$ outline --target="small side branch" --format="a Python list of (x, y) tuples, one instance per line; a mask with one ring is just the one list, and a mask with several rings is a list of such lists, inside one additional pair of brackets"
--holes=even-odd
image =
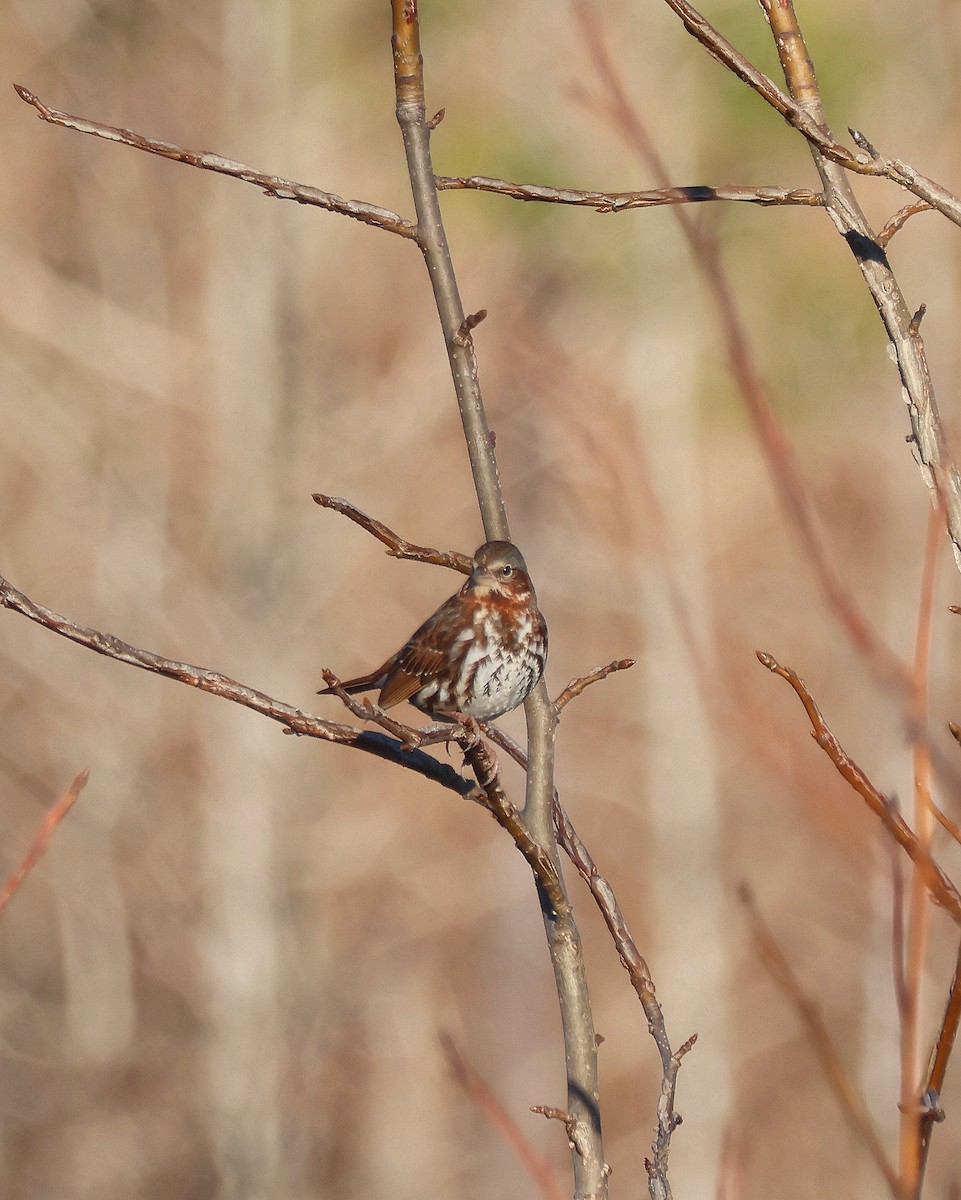
[(89, 768), (84, 768), (46, 814), (36, 835), (28, 851), (19, 867), (7, 880), (0, 890), (0, 918), (5, 912), (11, 899), (45, 851), (50, 838), (76, 801), (81, 790), (85, 787), (89, 777)]
[(412, 543), (402, 538), (381, 522), (367, 514), (346, 500), (315, 492), (311, 498), (320, 506), (339, 513), (364, 529), (387, 547), (388, 554), (399, 559), (413, 560), (429, 564), (447, 567), (469, 576), (473, 568), (472, 558), (454, 551), (442, 551)]
[(414, 225), (397, 214), (366, 202), (349, 200), (313, 187), (261, 172), (212, 152), (191, 150), (166, 142), (144, 136), (132, 130), (112, 126), (49, 107), (25, 86), (14, 84), (19, 97), (33, 107), (45, 122), (118, 143), (195, 167), (239, 179), (261, 188), (267, 196), (315, 206), (416, 241), (416, 231)]
[(569, 702), (578, 696), (589, 686), (606, 678), (614, 673), (632, 668), (636, 663), (636, 659), (626, 659), (615, 661), (595, 669), (587, 674), (572, 681), (557, 698), (554, 703), (555, 712), (559, 715)]

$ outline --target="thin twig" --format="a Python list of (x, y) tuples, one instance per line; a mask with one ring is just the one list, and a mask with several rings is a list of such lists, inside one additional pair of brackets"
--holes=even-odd
[(448, 766), (420, 751), (405, 751), (401, 743), (378, 734), (317, 718), (217, 672), (160, 656), (121, 641), (113, 635), (78, 625), (37, 603), (0, 577), (0, 605), (23, 615), (69, 640), (112, 659), (167, 677), (249, 708), (283, 725), (288, 732), (351, 747), (405, 767), (461, 795), (471, 792), (473, 784)]
[(448, 1034), (442, 1033), (440, 1037), (442, 1048), (457, 1081), (472, 1102), (501, 1135), (516, 1154), (530, 1177), (547, 1200), (564, 1200), (564, 1196), (552, 1166), (533, 1146), (483, 1077), (463, 1055)]
[(266, 195), (273, 198), (291, 200), (342, 215), (412, 240), (417, 239), (414, 225), (397, 214), (375, 205), (360, 201), (349, 200), (313, 187), (261, 172), (212, 152), (192, 150), (142, 135), (132, 130), (112, 126), (51, 108), (25, 86), (14, 84), (15, 90), (22, 99), (36, 109), (41, 119), (49, 123), (118, 143), (191, 166), (239, 179), (261, 188)]
[(912, 862), (926, 864), (928, 886), (934, 901), (945, 909), (956, 923), (961, 924), (961, 894), (950, 879), (921, 845), (917, 836), (853, 760), (849, 757), (826, 724), (818, 707), (803, 681), (792, 669), (783, 667), (769, 654), (758, 651), (757, 656), (762, 665), (788, 682), (802, 702), (812, 727), (812, 735), (819, 746), (826, 753), (842, 776), (880, 819), (886, 830), (905, 851)]
[(739, 897), (745, 905), (760, 960), (787, 997), (804, 1024), (825, 1076), (845, 1115), (867, 1149), (896, 1199), (900, 1196), (898, 1176), (888, 1158), (862, 1098), (845, 1068), (816, 1004), (806, 992), (774, 937), (763, 921), (750, 888), (743, 883), (739, 889)]
[(11, 899), (45, 851), (50, 838), (74, 804), (89, 778), (89, 768), (84, 768), (47, 812), (36, 835), (19, 867), (8, 878), (0, 890), (0, 918), (4, 914)]
[(605, 679), (613, 673), (629, 669), (636, 664), (636, 659), (625, 659), (614, 661), (603, 666), (597, 667), (586, 675), (573, 680), (557, 698), (554, 702), (555, 711), (559, 714), (566, 706), (572, 700), (578, 696), (589, 686)]
[(587, 190), (554, 188), (540, 185), (520, 183), (486, 176), (473, 175), (459, 177), (435, 176), (438, 190), (473, 190), (492, 193), (515, 199), (589, 208), (599, 213), (614, 213), (652, 207), (718, 201), (753, 203), (764, 207), (789, 206), (823, 206), (822, 195), (809, 189), (771, 186), (705, 185), (670, 187), (630, 192), (602, 192)]
[(316, 493), (311, 497), (318, 505), (339, 513), (360, 526), (385, 545), (390, 556), (400, 559), (417, 561), (450, 568), (469, 576), (473, 568), (473, 560), (468, 556), (455, 551), (442, 551), (412, 543), (402, 538), (381, 522), (365, 513), (345, 499)]

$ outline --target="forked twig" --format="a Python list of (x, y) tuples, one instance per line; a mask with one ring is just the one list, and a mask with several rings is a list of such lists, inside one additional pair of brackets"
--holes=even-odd
[[(685, 0), (664, 0), (681, 19), (686, 29), (718, 61), (752, 89), (806, 138), (812, 148), (832, 163), (854, 173), (885, 177), (927, 202), (956, 224), (961, 224), (961, 199), (902, 161), (882, 154), (854, 130), (849, 130), (859, 148), (859, 153), (854, 153), (834, 140), (826, 122), (821, 122), (794, 94), (788, 95), (768, 76), (752, 64), (698, 12)], [(772, 0), (778, 9), (788, 9), (784, 0)], [(762, 6), (767, 13), (773, 5), (771, 0), (763, 0)]]
[(921, 1115), (921, 1153), (920, 1176), (923, 1180), (934, 1125), (943, 1119), (944, 1115), (940, 1108), (940, 1096), (944, 1086), (948, 1062), (954, 1047), (961, 1019), (961, 945), (958, 955), (939, 1031), (930, 1057), (922, 1099), (923, 1103)]
[(11, 899), (45, 851), (50, 838), (76, 801), (81, 790), (86, 786), (89, 776), (89, 768), (84, 768), (47, 812), (36, 835), (19, 867), (8, 878), (0, 890), (0, 917), (5, 913)]

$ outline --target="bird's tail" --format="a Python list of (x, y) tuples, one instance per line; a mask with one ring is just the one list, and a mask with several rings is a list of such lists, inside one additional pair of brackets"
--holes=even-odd
[(370, 674), (341, 682), (336, 685), (326, 687), (318, 691), (318, 695), (332, 694), (338, 686), (349, 694), (355, 694), (381, 688), (383, 681), (383, 671), (369, 673)]

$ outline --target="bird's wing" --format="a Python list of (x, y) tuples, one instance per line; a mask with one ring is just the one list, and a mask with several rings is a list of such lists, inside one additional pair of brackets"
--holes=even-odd
[(398, 655), (389, 671), (378, 701), (381, 707), (389, 708), (409, 698), (443, 671), (446, 659), (442, 652), (413, 639)]

